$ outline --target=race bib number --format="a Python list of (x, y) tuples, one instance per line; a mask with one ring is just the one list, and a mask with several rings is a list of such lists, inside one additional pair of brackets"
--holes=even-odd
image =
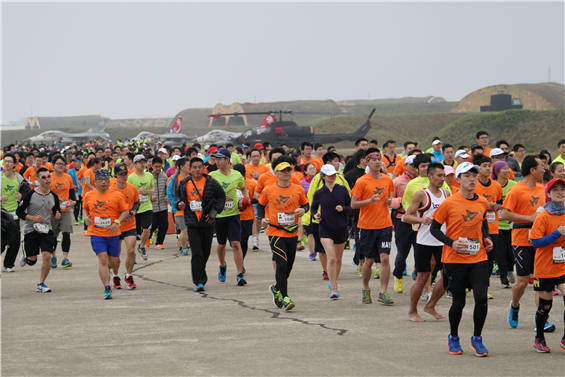
[(224, 210), (229, 210), (233, 209), (233, 199), (232, 201), (231, 199), (226, 201), (224, 206)]
[(459, 252), (460, 251), (456, 252), (460, 254), (473, 255), (477, 255), (480, 250), (481, 245), (479, 239), (465, 239), (463, 238), (467, 245), (467, 249), (465, 251)]
[(13, 216), (14, 220), (18, 220), (18, 215), (17, 217), (16, 211), (14, 211), (9, 213)]
[(139, 197), (139, 201), (140, 203), (144, 203), (148, 202), (148, 198), (150, 197), (146, 194), (140, 194)]
[(564, 264), (565, 262), (565, 247), (554, 247), (553, 250), (553, 263), (556, 264)]
[(494, 211), (487, 211), (487, 222), (490, 223), (494, 223), (496, 220), (496, 215)]
[(109, 228), (111, 225), (111, 221), (110, 217), (105, 217), (101, 218), (99, 217), (95, 217), (94, 222), (96, 228)]
[(287, 226), (294, 225), (295, 219), (295, 214), (293, 213), (278, 213), (278, 222), (279, 226)]
[(191, 211), (196, 212), (202, 211), (202, 202), (199, 200), (194, 200), (189, 203)]
[(236, 191), (236, 192), (238, 199), (239, 200), (244, 198), (244, 196), (239, 188)]
[(40, 233), (44, 233), (45, 234), (49, 232), (49, 226), (44, 224), (38, 223), (34, 223), (33, 226), (36, 231)]

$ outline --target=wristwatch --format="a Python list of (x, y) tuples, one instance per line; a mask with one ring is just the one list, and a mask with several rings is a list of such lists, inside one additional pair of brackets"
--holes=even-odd
[(120, 221), (116, 219), (116, 220), (113, 221), (119, 225), (121, 225), (121, 222)]

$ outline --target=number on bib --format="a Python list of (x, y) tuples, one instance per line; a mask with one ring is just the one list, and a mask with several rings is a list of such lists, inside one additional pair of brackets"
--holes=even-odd
[(556, 264), (564, 264), (565, 262), (565, 247), (554, 247), (553, 250), (553, 263)]
[(475, 255), (479, 253), (481, 245), (479, 239), (472, 239), (460, 238), (460, 239), (465, 241), (467, 245), (467, 249), (465, 251), (457, 252), (458, 254)]
[(139, 197), (139, 201), (140, 203), (144, 203), (148, 202), (148, 195), (146, 194), (140, 194)]
[(199, 200), (194, 200), (190, 202), (190, 207), (191, 211), (196, 212), (202, 211), (202, 202)]
[(94, 222), (96, 228), (109, 228), (111, 225), (111, 221), (110, 217), (106, 217), (102, 218), (98, 217), (95, 217)]
[(233, 199), (232, 201), (231, 199), (226, 201), (224, 206), (224, 210), (231, 210), (233, 207)]
[(34, 228), (37, 232), (45, 234), (49, 232), (49, 226), (45, 224), (38, 223), (34, 223), (33, 226)]
[(294, 225), (295, 219), (295, 214), (293, 213), (278, 213), (278, 222), (279, 226), (287, 226)]
[(487, 221), (488, 223), (492, 223), (496, 221), (496, 215), (494, 211), (487, 211)]

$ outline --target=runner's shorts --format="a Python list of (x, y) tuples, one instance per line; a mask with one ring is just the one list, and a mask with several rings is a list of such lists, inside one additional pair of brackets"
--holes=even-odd
[(51, 230), (47, 233), (40, 233), (35, 230), (31, 232), (24, 235), (24, 248), (26, 257), (38, 256), (40, 252), (53, 252), (55, 243), (55, 239), (53, 231)]
[(392, 237), (392, 227), (388, 227), (381, 229), (359, 229), (359, 246), (361, 251), (361, 255), (371, 259), (376, 259), (379, 254), (390, 254)]
[(219, 245), (225, 245), (227, 241), (228, 237), (231, 242), (235, 241), (240, 242), (241, 240), (241, 228), (240, 215), (237, 215), (220, 218), (215, 218), (214, 225), (216, 233), (216, 238)]
[(97, 254), (104, 252), (107, 252), (108, 256), (113, 257), (119, 257), (119, 235), (114, 236), (110, 237), (94, 236), (92, 234), (91, 239), (91, 244), (94, 251)]

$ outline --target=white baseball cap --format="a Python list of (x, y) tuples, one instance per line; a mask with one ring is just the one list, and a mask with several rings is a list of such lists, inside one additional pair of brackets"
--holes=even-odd
[(467, 152), (463, 148), (462, 150), (458, 150), (455, 155), (455, 158), (461, 157), (462, 158), (468, 158), (470, 157)]
[(321, 169), (321, 173), (327, 176), (331, 176), (336, 174), (337, 172), (334, 166), (329, 164), (325, 164)]
[(502, 149), (498, 148), (493, 148), (490, 153), (490, 157), (499, 156), (497, 155), (509, 154), (505, 152)]
[(173, 162), (174, 161), (178, 160), (182, 157), (178, 155), (174, 155), (172, 158)]
[(405, 165), (409, 164), (413, 164), (416, 157), (416, 155), (410, 155), (412, 156), (407, 156), (405, 160)]
[(168, 152), (165, 148), (161, 148), (157, 151), (160, 153), (163, 153), (168, 154)]
[(136, 155), (133, 160), (133, 163), (137, 163), (138, 161), (145, 160), (146, 162), (146, 158), (145, 156), (140, 154), (141, 155)]
[(439, 140), (436, 140), (432, 142), (432, 146), (437, 144), (442, 142), (438, 139)]
[(469, 162), (464, 162), (458, 165), (455, 173), (456, 177), (458, 177), (463, 173), (469, 172), (471, 170), (475, 170), (477, 174), (481, 171), (479, 166)]

